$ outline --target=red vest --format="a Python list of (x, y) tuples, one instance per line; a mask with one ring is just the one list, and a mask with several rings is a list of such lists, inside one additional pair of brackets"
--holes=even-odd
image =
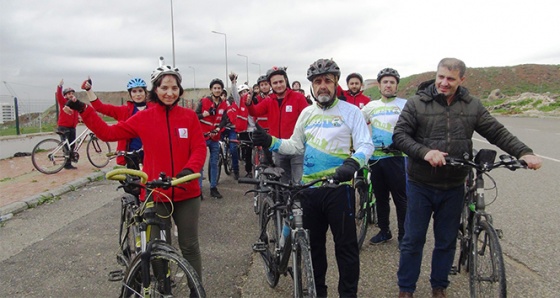
[[(203, 118), (199, 119), (201, 126), (202, 132), (205, 133), (213, 130), (220, 127), (218, 126), (222, 120), (223, 114), (227, 112), (228, 107), (226, 101), (220, 101), (219, 103), (215, 103), (210, 97), (206, 97), (201, 99), (201, 114), (205, 111), (210, 112), (213, 108), (214, 112), (214, 115), (209, 115)], [(217, 134), (210, 139), (214, 141), (219, 141), (220, 137), (220, 134)]]

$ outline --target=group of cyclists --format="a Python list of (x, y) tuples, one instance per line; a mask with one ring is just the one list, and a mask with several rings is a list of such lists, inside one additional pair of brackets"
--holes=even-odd
[[(118, 150), (135, 150), (143, 147), (143, 153), (133, 163), (141, 163), (149, 179), (156, 179), (161, 171), (175, 178), (203, 171), (208, 146), (210, 195), (219, 199), (223, 197), (217, 189), (219, 139), (226, 133), (231, 140), (241, 139), (253, 142), (253, 146), (262, 146), (267, 154), (264, 162), (284, 169), (283, 182), (299, 183), (330, 175), (340, 186), (333, 188), (308, 188), (303, 195), (304, 227), (310, 231), (312, 259), (318, 297), (327, 297), (326, 273), (327, 269), (326, 232), (330, 227), (335, 243), (335, 253), (339, 271), (338, 294), (342, 297), (357, 297), (359, 276), (359, 254), (354, 221), (355, 201), (351, 183), (354, 173), (362, 167), (369, 167), (378, 207), (379, 233), (369, 240), (371, 244), (385, 243), (393, 238), (389, 225), (389, 203), (392, 196), (397, 212), (399, 247), (401, 251), (401, 262), (398, 273), (400, 297), (412, 297), (420, 267), (411, 268), (421, 250), (426, 230), (418, 230), (418, 223), (411, 214), (410, 183), (428, 183), (416, 180), (419, 165), (432, 168), (432, 172), (438, 172), (436, 166), (451, 172), (438, 157), (456, 144), (452, 135), (450, 140), (426, 141), (435, 138), (429, 128), (435, 126), (427, 115), (417, 119), (435, 105), (457, 107), (478, 102), (472, 97), (466, 97), (466, 89), (460, 86), (464, 77), (464, 62), (451, 58), (439, 64), (435, 81), (422, 84), (436, 100), (415, 97), (408, 101), (396, 96), (400, 79), (399, 73), (391, 68), (383, 68), (376, 77), (382, 98), (373, 100), (363, 94), (363, 76), (353, 72), (345, 78), (349, 90), (343, 90), (339, 82), (342, 71), (333, 59), (319, 59), (311, 64), (306, 77), (311, 83), (311, 105), (301, 91), (290, 88), (286, 67), (272, 67), (250, 89), (247, 83), (238, 85), (236, 73), (230, 74), (232, 89), (229, 98), (222, 79), (215, 78), (209, 83), (210, 96), (201, 99), (195, 111), (177, 105), (184, 91), (181, 85), (182, 77), (177, 68), (162, 64), (152, 72), (150, 91), (142, 78), (134, 78), (126, 84), (131, 101), (121, 107), (104, 104), (93, 92), (91, 79), (85, 80), (81, 87), (86, 91), (90, 106), (77, 100), (72, 89), (62, 90), (62, 80), (58, 87), (65, 101), (63, 109), (68, 116), (80, 114), (85, 124), (103, 141), (118, 141)], [(167, 190), (155, 195), (159, 213), (168, 214), (171, 207), (163, 195), (172, 199), (174, 208), (173, 219), (178, 229), (179, 246), (184, 256), (202, 277), (198, 229), (198, 220), (202, 194), (202, 178), (197, 182), (189, 182), (185, 188)], [(514, 151), (508, 143), (503, 149), (527, 161), (530, 168), (538, 169), (542, 162), (520, 141)], [(495, 128), (500, 128), (501, 136), (485, 136), (499, 145), (513, 136), (478, 105), (475, 110)], [(445, 297), (448, 270), (431, 281), (435, 297)], [(234, 177), (239, 178), (239, 158), (236, 142), (230, 142)], [(443, 249), (437, 236), (434, 257), (439, 250), (454, 251), (454, 242), (446, 242)], [(246, 176), (252, 176), (251, 154), (244, 151)], [(119, 123), (107, 125), (96, 112), (113, 117)], [(473, 118), (473, 130), (487, 129)], [(469, 140), (464, 149), (472, 148), (471, 134), (460, 136)], [(458, 225), (458, 218), (445, 218), (450, 226)], [(452, 238), (454, 232), (446, 229), (446, 239)], [(446, 200), (462, 200), (455, 193)], [(408, 229), (412, 229), (417, 233), (409, 237)], [(126, 165), (126, 160), (117, 160), (119, 164)], [(448, 101), (438, 102), (445, 95)]]

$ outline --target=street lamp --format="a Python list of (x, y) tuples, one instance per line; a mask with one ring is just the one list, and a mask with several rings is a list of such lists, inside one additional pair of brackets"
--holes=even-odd
[(246, 83), (249, 84), (249, 79), (248, 64), (248, 56), (240, 54), (237, 54), (238, 56), (245, 57), (246, 61), (246, 67), (247, 79)]
[(261, 65), (258, 63), (253, 63), (251, 64), (258, 65), (259, 69), (259, 77), (261, 74)]
[(175, 50), (174, 33), (174, 29), (173, 6), (173, 2), (174, 1), (170, 0), (171, 4), (171, 19), (172, 37), (172, 50), (173, 66), (175, 69)]
[(190, 66), (187, 66), (193, 70), (193, 90), (197, 89), (196, 88), (196, 72), (194, 67)]
[(226, 72), (226, 78), (225, 76), (226, 84), (226, 88), (229, 88), (228, 72), (228, 68), (227, 47), (227, 36), (225, 33), (214, 31), (210, 31), (213, 33), (223, 35), (225, 39), (225, 54)]

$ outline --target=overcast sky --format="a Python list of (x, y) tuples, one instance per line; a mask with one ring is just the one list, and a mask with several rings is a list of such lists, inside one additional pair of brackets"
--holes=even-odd
[[(264, 74), (272, 66), (287, 66), (290, 81), (299, 80), (307, 90), (306, 69), (317, 58), (333, 58), (341, 68), (343, 77), (352, 72), (359, 72), (366, 78), (374, 78), (380, 69), (390, 67), (397, 69), (403, 77), (436, 69), (437, 61), (444, 57), (459, 57), (470, 67), (507, 66), (530, 63), (541, 64), (560, 64), (559, 3), (551, 0), (475, 0), (467, 1), (403, 0), (399, 1), (349, 0), (291, 0), (273, 1), (263, 0), (213, 1), (173, 0), (175, 44), (175, 65), (182, 71), (184, 88), (207, 88), (210, 80), (217, 77), (225, 80), (225, 37), (210, 31), (227, 33), (228, 70), (238, 72), (242, 81), (246, 81), (248, 65), (250, 83), (254, 83), (260, 72)], [(55, 87), (63, 77), (67, 87), (78, 88), (81, 81), (91, 74), (95, 91), (125, 91), (127, 80), (138, 75), (147, 81), (160, 56), (164, 56), (168, 64), (173, 64), (171, 18), (171, 0), (0, 0), (0, 101), (11, 101), (5, 80), (22, 102), (52, 101)]]

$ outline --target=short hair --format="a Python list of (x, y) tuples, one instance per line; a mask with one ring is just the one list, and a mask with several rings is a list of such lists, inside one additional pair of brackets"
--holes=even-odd
[(466, 66), (464, 62), (463, 61), (456, 58), (443, 58), (438, 64), (438, 70), (440, 67), (444, 67), (450, 70), (459, 70), (459, 74), (461, 78), (464, 77), (466, 70)]

